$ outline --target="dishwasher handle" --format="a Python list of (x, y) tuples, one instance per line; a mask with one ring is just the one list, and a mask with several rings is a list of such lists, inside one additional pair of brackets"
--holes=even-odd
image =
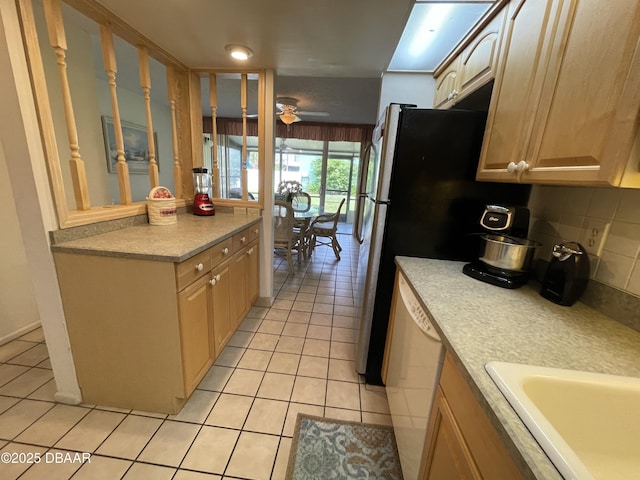
[(399, 275), (398, 287), (401, 299), (411, 317), (418, 326), (428, 337), (437, 342), (441, 342), (440, 337), (431, 323), (425, 311), (419, 302), (403, 275)]

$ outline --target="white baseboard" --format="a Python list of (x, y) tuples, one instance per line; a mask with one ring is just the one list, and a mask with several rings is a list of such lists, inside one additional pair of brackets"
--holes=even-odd
[(6, 335), (0, 338), (0, 346), (5, 344), (28, 333), (33, 330), (40, 326), (40, 322), (36, 321), (24, 327), (23, 327), (16, 331)]

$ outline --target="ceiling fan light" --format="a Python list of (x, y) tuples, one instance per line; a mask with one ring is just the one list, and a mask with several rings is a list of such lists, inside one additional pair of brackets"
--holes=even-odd
[(282, 122), (288, 125), (292, 124), (293, 123), (297, 120), (297, 116), (294, 114), (290, 112), (285, 112), (279, 115)]
[(228, 52), (231, 57), (238, 60), (245, 61), (254, 54), (253, 53), (252, 50), (242, 45), (231, 44), (225, 46), (225, 50)]

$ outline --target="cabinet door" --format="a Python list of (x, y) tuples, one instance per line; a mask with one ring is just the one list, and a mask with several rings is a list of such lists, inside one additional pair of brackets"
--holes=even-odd
[(431, 415), (429, 430), (425, 444), (425, 453), (423, 457), (423, 467), (418, 478), (422, 480), (440, 480), (444, 479), (471, 480), (481, 480), (482, 476), (475, 465), (472, 457), (450, 409), (440, 389), (438, 389)]
[(258, 297), (259, 293), (259, 242), (256, 241), (249, 245), (247, 252), (248, 259), (247, 260), (247, 271), (246, 269), (247, 277), (247, 310), (250, 309)]
[(186, 393), (188, 396), (194, 390), (211, 365), (214, 357), (213, 336), (210, 305), (210, 287), (209, 283), (210, 277), (207, 275), (195, 281), (178, 294), (179, 320), (184, 380)]
[(636, 0), (622, 0), (607, 2), (606, 9), (598, 2), (566, 1), (560, 19), (568, 27), (555, 35), (559, 53), (552, 55), (539, 110), (545, 113), (537, 119), (538, 128), (532, 143), (536, 146), (531, 167), (523, 178), (529, 181), (561, 183), (618, 184), (628, 158), (636, 131), (640, 97), (637, 93), (640, 82), (640, 55), (636, 50), (640, 32), (640, 3)]
[(458, 86), (458, 72), (459, 58), (456, 58), (436, 79), (436, 87), (434, 97), (434, 108), (442, 109), (446, 109), (453, 106)]
[(226, 344), (233, 333), (234, 329), (232, 324), (230, 312), (231, 293), (230, 262), (225, 262), (211, 272), (211, 300), (212, 318), (214, 337), (214, 342), (215, 356), (217, 357)]
[(511, 162), (517, 163), (525, 159), (532, 128), (533, 119), (536, 113), (542, 85), (546, 57), (549, 47), (548, 19), (556, 2), (514, 0), (509, 6), (504, 40), (505, 46), (500, 72), (496, 79), (488, 119), (477, 178), (487, 180), (517, 181), (515, 173), (507, 171), (507, 165)]
[(503, 8), (491, 21), (476, 37), (472, 43), (462, 52), (459, 70), (459, 93), (456, 99), (458, 101), (487, 83), (495, 77), (499, 54), (501, 33), (506, 15), (507, 8)]
[(247, 299), (247, 287), (246, 282), (248, 261), (247, 263), (247, 249), (242, 249), (233, 256), (231, 260), (230, 267), (230, 317), (234, 330), (248, 311), (246, 297)]

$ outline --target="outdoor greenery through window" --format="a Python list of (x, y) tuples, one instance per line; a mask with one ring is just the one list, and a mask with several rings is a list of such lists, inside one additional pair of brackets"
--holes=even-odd
[(357, 179), (360, 156), (360, 142), (306, 140), (289, 138), (276, 138), (276, 152), (274, 182), (276, 186), (283, 180), (294, 180), (301, 183), (304, 191), (310, 194), (312, 208), (316, 209), (318, 213), (330, 213), (336, 211), (342, 199), (347, 200), (341, 212), (340, 222), (352, 223), (355, 210)]
[[(223, 198), (242, 198), (241, 182), (242, 170), (242, 137), (231, 135), (218, 135), (218, 146), (217, 153), (220, 172), (220, 192), (216, 192), (216, 196)], [(247, 176), (248, 198), (252, 200), (258, 200), (259, 180), (257, 137), (247, 136)], [(204, 151), (203, 149), (204, 165), (211, 173), (212, 169), (211, 146), (212, 142), (211, 134), (205, 133), (203, 137)]]

